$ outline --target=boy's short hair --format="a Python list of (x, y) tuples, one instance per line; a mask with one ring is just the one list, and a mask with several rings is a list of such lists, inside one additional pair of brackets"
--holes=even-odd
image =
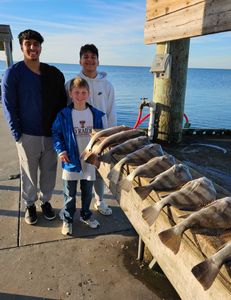
[(76, 87), (79, 88), (85, 88), (89, 91), (87, 92), (90, 92), (90, 89), (87, 81), (84, 79), (78, 76), (78, 77), (75, 78), (71, 80), (70, 84), (69, 91), (73, 91), (71, 90)]
[(99, 56), (97, 47), (93, 44), (86, 44), (80, 48), (80, 58), (81, 58), (83, 54), (87, 52), (91, 52), (97, 56), (98, 59)]
[(19, 33), (18, 37), (20, 45), (22, 45), (23, 41), (24, 40), (28, 40), (32, 39), (37, 41), (41, 44), (43, 43), (44, 39), (39, 32), (29, 29), (28, 29), (24, 31)]

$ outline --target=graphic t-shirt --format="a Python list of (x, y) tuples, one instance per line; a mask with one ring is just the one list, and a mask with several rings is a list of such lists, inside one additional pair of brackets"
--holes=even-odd
[[(93, 127), (93, 116), (91, 111), (88, 107), (87, 109), (79, 111), (80, 110), (72, 109), (72, 120), (77, 142), (79, 154), (81, 154), (86, 147), (90, 140)], [(82, 172), (79, 173), (75, 172), (68, 172), (67, 170), (63, 170), (62, 178), (66, 180), (79, 180), (83, 179), (90, 180), (95, 180), (95, 167), (92, 165), (87, 163), (83, 160), (81, 160)]]

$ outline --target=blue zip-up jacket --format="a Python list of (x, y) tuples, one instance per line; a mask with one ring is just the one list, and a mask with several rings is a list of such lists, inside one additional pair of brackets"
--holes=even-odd
[(67, 105), (67, 99), (64, 85), (65, 81), (64, 76), (57, 68), (44, 63), (40, 63), (40, 75), (34, 73), (27, 67), (24, 61), (20, 61), (7, 69), (2, 80), (2, 102), (4, 115), (9, 125), (11, 132), (17, 142), (23, 133), (36, 136), (51, 136), (51, 127), (56, 117), (57, 113)]
[[(72, 115), (73, 103), (68, 106), (59, 112), (54, 123), (52, 127), (52, 134), (54, 145), (55, 150), (58, 154), (66, 150), (70, 163), (66, 163), (62, 162), (62, 168), (70, 172), (80, 172), (82, 168), (81, 167), (80, 154), (78, 150), (76, 138), (74, 131), (72, 119)], [(93, 115), (93, 129), (102, 129), (103, 127), (102, 118), (105, 114), (99, 110), (87, 103), (87, 105), (90, 109)]]

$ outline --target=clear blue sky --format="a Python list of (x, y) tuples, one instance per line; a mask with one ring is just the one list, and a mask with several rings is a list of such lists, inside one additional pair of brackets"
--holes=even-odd
[[(78, 55), (80, 46), (86, 43), (93, 43), (99, 48), (100, 54), (100, 63), (107, 65), (121, 65), (150, 66), (155, 54), (155, 45), (144, 45), (144, 25), (146, 4), (146, 0), (134, 0), (130, 1), (118, 0), (19, 0), (0, 0), (0, 24), (10, 24), (14, 39), (13, 44), (14, 51), (13, 56), (15, 61), (22, 60), (22, 55), (18, 43), (17, 36), (19, 32), (29, 28), (39, 31), (44, 36), (45, 40), (42, 53), (41, 60), (45, 62), (74, 63), (78, 63)], [(189, 67), (227, 68), (231, 68), (231, 32), (216, 34), (191, 39), (190, 52)], [(0, 59), (4, 58), (0, 53)]]

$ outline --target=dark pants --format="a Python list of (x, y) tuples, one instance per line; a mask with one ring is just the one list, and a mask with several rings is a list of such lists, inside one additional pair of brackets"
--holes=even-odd
[[(78, 181), (73, 181), (63, 180), (64, 186), (64, 206), (60, 213), (61, 220), (71, 223), (73, 222), (73, 217), (75, 213), (76, 209), (76, 201), (77, 185)], [(92, 195), (93, 181), (84, 180), (80, 180), (81, 199), (82, 209), (81, 207), (80, 213), (81, 217), (85, 220), (89, 219), (91, 217), (92, 213), (89, 208), (90, 208), (91, 201), (92, 199)]]

